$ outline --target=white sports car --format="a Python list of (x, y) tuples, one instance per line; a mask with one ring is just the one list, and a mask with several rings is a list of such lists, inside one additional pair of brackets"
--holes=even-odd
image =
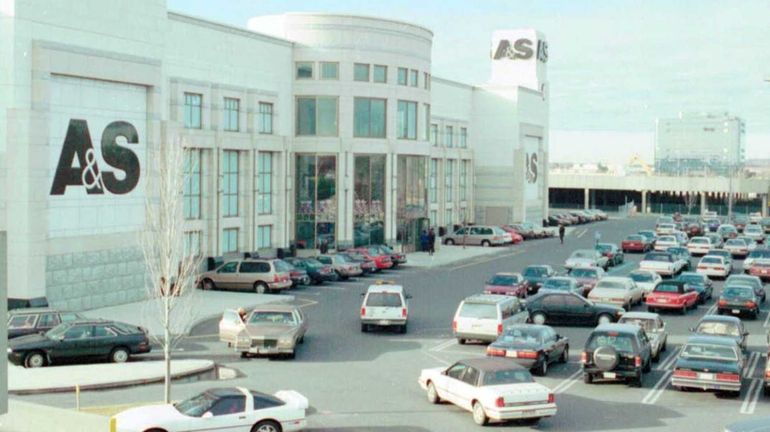
[(296, 391), (280, 391), (270, 395), (240, 387), (210, 389), (188, 399), (174, 404), (153, 405), (129, 409), (116, 415), (117, 428), (118, 432), (174, 432), (203, 430), (268, 432), (299, 431), (306, 426), (306, 410), (308, 406), (308, 399)]
[(555, 415), (557, 411), (554, 395), (549, 388), (535, 382), (528, 370), (505, 358), (488, 357), (461, 360), (446, 368), (423, 369), (418, 381), (422, 388), (426, 390), (428, 399), (432, 403), (439, 403), (442, 399), (452, 403), (459, 407), (472, 412), (474, 421), (481, 426), (491, 421), (503, 421), (517, 419), (528, 419), (536, 421), (541, 418)]

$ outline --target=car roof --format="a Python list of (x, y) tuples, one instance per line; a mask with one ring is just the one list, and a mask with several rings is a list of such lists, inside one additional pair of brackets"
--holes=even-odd
[(717, 315), (709, 314), (711, 315), (706, 315), (702, 317), (699, 321), (699, 323), (707, 321), (712, 322), (720, 322), (736, 324), (740, 324), (741, 320), (737, 317), (733, 316), (721, 315)]
[(491, 372), (505, 370), (519, 369), (524, 370), (525, 368), (505, 358), (497, 357), (477, 357), (473, 358), (460, 360), (457, 362), (465, 364), (480, 371), (487, 372)]
[(694, 343), (702, 343), (735, 347), (737, 346), (737, 341), (733, 338), (721, 336), (703, 335), (693, 335), (687, 338), (687, 344)]
[(49, 313), (60, 313), (64, 312), (51, 308), (41, 307), (36, 308), (29, 308), (13, 309), (8, 311), (9, 315), (18, 314), (28, 314)]
[(474, 294), (464, 299), (463, 302), (481, 303), (492, 304), (497, 304), (509, 300), (515, 299), (517, 297), (508, 296), (504, 295), (486, 294)]
[(607, 324), (601, 324), (596, 327), (592, 332), (614, 332), (630, 334), (637, 334), (640, 328), (636, 325), (630, 324), (609, 323)]
[(223, 387), (219, 388), (215, 388), (207, 389), (205, 393), (211, 394), (217, 397), (238, 396), (248, 395), (245, 390), (245, 389), (237, 387)]
[(507, 330), (519, 328), (523, 328), (541, 331), (544, 330), (548, 329), (552, 329), (553, 328), (547, 325), (532, 324), (520, 323), (519, 323), (511, 325)]
[(499, 276), (521, 276), (521, 274), (516, 272), (498, 272), (494, 274), (496, 275), (495, 276), (501, 275)]
[(639, 312), (627, 312), (622, 315), (621, 319), (631, 318), (632, 319), (656, 319), (660, 317), (659, 314), (655, 313), (638, 311)]
[(117, 323), (117, 321), (99, 318), (81, 318), (83, 319), (78, 319), (70, 321), (63, 324), (69, 324), (73, 325), (80, 324), (98, 324)]
[(252, 312), (256, 311), (275, 312), (289, 312), (293, 311), (297, 308), (295, 305), (284, 303), (273, 303), (269, 304), (265, 304), (261, 305), (251, 308)]
[(599, 281), (599, 282), (604, 281), (627, 282), (631, 280), (629, 277), (618, 276), (604, 276)]
[(390, 284), (386, 284), (378, 284), (370, 285), (367, 290), (368, 293), (395, 292), (400, 293), (404, 292), (403, 286), (399, 285)]

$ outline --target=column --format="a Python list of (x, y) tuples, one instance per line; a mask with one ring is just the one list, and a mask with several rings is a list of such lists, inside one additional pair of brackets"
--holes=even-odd
[(587, 188), (585, 188), (584, 191), (584, 209), (589, 209), (590, 207), (590, 190)]
[(700, 192), (700, 210), (701, 216), (707, 209), (707, 203), (706, 192)]
[(644, 214), (648, 213), (647, 202), (647, 196), (648, 192), (647, 190), (643, 190), (642, 192), (641, 190), (641, 213)]

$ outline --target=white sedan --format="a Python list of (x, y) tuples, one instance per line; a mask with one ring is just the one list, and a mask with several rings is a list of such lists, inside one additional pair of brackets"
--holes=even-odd
[(598, 303), (610, 304), (622, 307), (627, 311), (631, 310), (631, 306), (642, 303), (643, 297), (643, 290), (629, 277), (605, 276), (599, 280), (595, 286), (588, 294), (588, 299)]
[(642, 270), (652, 271), (660, 275), (673, 276), (681, 272), (684, 265), (683, 261), (675, 259), (671, 253), (665, 252), (649, 252), (639, 264), (639, 268)]
[(647, 270), (635, 270), (630, 273), (629, 276), (635, 282), (637, 286), (641, 288), (643, 293), (643, 297), (646, 298), (648, 294), (652, 292), (657, 284), (662, 280), (661, 276), (655, 272)]
[(724, 257), (713, 255), (709, 255), (702, 257), (697, 266), (696, 272), (711, 277), (715, 277), (726, 278), (730, 273), (730, 264), (726, 262)]
[(240, 387), (227, 387), (210, 389), (188, 399), (174, 404), (151, 405), (129, 409), (116, 415), (117, 428), (118, 432), (137, 432), (158, 431), (175, 432), (199, 430), (271, 432), (290, 431), (298, 431), (306, 427), (306, 411), (309, 402), (304, 396), (294, 391), (280, 391), (272, 395), (250, 390)]
[(660, 235), (656, 241), (654, 249), (657, 251), (665, 251), (671, 247), (679, 247), (680, 243), (676, 236), (672, 235)]
[(548, 387), (535, 382), (528, 370), (505, 358), (488, 357), (461, 360), (446, 368), (422, 369), (418, 382), (427, 393), (429, 402), (438, 403), (445, 400), (459, 407), (472, 412), (474, 421), (481, 426), (491, 421), (504, 421), (518, 419), (528, 419), (536, 421), (541, 418), (555, 415), (557, 411), (554, 395)]
[(693, 255), (704, 255), (714, 249), (714, 247), (709, 237), (701, 236), (691, 238), (687, 245), (688, 252)]

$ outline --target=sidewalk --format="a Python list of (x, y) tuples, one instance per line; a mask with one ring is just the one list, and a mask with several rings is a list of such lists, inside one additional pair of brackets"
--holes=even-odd
[(68, 432), (104, 432), (109, 430), (109, 417), (68, 409), (59, 408), (12, 399), (8, 401), (8, 412), (0, 416), (0, 432), (34, 432), (45, 431)]
[(446, 245), (437, 245), (437, 249), (432, 256), (425, 252), (412, 252), (407, 254), (407, 262), (406, 266), (413, 267), (437, 267), (452, 264), (456, 262), (481, 256), (485, 256), (508, 253), (515, 249), (518, 245), (498, 247), (491, 247)]
[[(140, 361), (116, 364), (112, 363), (79, 365), (68, 365), (29, 369), (19, 366), (8, 364), (8, 393), (13, 394), (24, 394), (74, 391), (77, 384), (83, 390), (89, 390), (131, 386), (163, 381), (164, 377), (164, 361)], [(215, 369), (215, 362), (208, 360), (172, 360), (171, 365), (172, 378), (176, 379), (187, 376), (197, 375)]]
[[(195, 290), (192, 292), (189, 300), (172, 310), (171, 322), (175, 324), (172, 330), (172, 334), (187, 334), (191, 328), (202, 321), (220, 316), (225, 309), (236, 309), (240, 307), (247, 309), (261, 304), (281, 302), (292, 302), (295, 296), (289, 295), (261, 294), (242, 292), (212, 291)], [(137, 302), (85, 311), (83, 315), (90, 318), (104, 318), (128, 323), (144, 327), (153, 336), (163, 335), (163, 329), (160, 319), (162, 315), (162, 307), (159, 300), (145, 300)]]

